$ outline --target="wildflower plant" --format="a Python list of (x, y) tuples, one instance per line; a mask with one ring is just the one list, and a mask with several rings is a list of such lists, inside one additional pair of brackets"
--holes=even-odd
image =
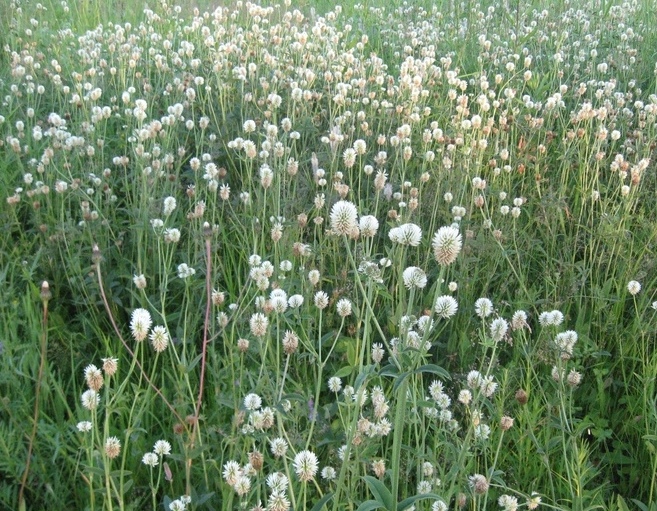
[[(343, 509), (347, 503), (361, 509), (559, 509), (626, 508), (630, 498), (645, 508), (657, 498), (654, 392), (657, 363), (652, 333), (657, 320), (654, 173), (657, 120), (654, 54), (655, 12), (644, 1), (598, 7), (573, 1), (540, 9), (491, 0), (472, 6), (368, 3), (307, 8), (286, 0), (280, 4), (240, 2), (206, 11), (160, 2), (120, 19), (111, 7), (68, 2), (0, 6), (3, 48), (0, 76), (0, 213), (6, 234), (0, 241), (0, 292), (2, 368), (0, 382), (3, 406), (0, 503), (7, 508), (164, 509)], [(32, 282), (45, 277), (50, 284), (36, 293)]]

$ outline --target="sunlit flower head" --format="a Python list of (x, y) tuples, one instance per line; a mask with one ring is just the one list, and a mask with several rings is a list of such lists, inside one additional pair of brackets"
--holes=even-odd
[(445, 295), (437, 298), (434, 306), (434, 310), (438, 316), (444, 319), (447, 319), (455, 315), (458, 309), (458, 303), (454, 298), (450, 296)]
[(152, 322), (150, 313), (146, 309), (140, 308), (136, 308), (132, 313), (130, 327), (133, 337), (137, 341), (143, 341), (148, 335)]
[(379, 227), (379, 223), (376, 217), (371, 215), (365, 215), (360, 218), (359, 224), (360, 232), (361, 236), (366, 237), (373, 237), (377, 232)]
[(262, 337), (266, 334), (269, 322), (268, 318), (262, 313), (254, 313), (250, 319), (250, 329), (252, 334), (257, 337)]
[(402, 275), (405, 286), (409, 289), (414, 288), (421, 289), (425, 287), (427, 283), (427, 278), (425, 272), (421, 268), (412, 266), (405, 269)]
[(409, 223), (393, 228), (389, 231), (389, 238), (394, 242), (406, 246), (417, 246), (420, 244), (422, 237), (422, 231), (420, 227), (415, 224)]
[(153, 452), (160, 456), (171, 455), (171, 446), (169, 442), (165, 440), (158, 440), (154, 445)]
[(251, 411), (260, 409), (262, 405), (262, 400), (260, 396), (254, 393), (251, 393), (244, 397), (244, 405), (246, 409)]
[(331, 210), (330, 214), (331, 230), (338, 235), (345, 235), (349, 236), (352, 232), (354, 228), (357, 228), (357, 220), (358, 214), (356, 206), (350, 201), (341, 200), (334, 204)]
[(104, 380), (102, 373), (95, 365), (91, 364), (84, 369), (84, 374), (86, 382), (89, 388), (97, 392), (103, 386)]
[(432, 245), (436, 261), (442, 266), (446, 266), (452, 264), (456, 259), (462, 248), (462, 237), (458, 229), (452, 226), (442, 226), (435, 234), (432, 241)]
[(279, 437), (271, 440), (270, 443), (270, 450), (274, 457), (278, 458), (284, 456), (287, 451), (288, 445), (285, 439)]
[(295, 457), (293, 463), (294, 470), (301, 481), (306, 482), (312, 480), (318, 471), (318, 461), (317, 457), (313, 452), (306, 450), (298, 452)]
[(352, 314), (352, 304), (350, 300), (345, 298), (341, 298), (336, 305), (336, 310), (339, 316), (344, 318)]
[(487, 298), (479, 298), (475, 303), (475, 313), (482, 319), (487, 317), (492, 314), (494, 310), (492, 302)]
[(142, 458), (142, 463), (150, 467), (154, 467), (158, 465), (159, 463), (159, 458), (156, 453), (150, 452), (149, 453), (145, 453)]
[(153, 328), (151, 332), (149, 337), (154, 350), (158, 353), (163, 352), (168, 346), (170, 338), (168, 332), (164, 326), (158, 325)]
[(120, 453), (121, 447), (121, 443), (117, 437), (112, 436), (106, 439), (105, 444), (105, 452), (109, 459), (113, 459), (117, 457)]

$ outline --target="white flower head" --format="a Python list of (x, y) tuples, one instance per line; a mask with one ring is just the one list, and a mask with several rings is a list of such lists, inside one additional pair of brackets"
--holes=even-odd
[(79, 432), (84, 432), (82, 433), (89, 432), (92, 428), (92, 423), (89, 421), (81, 421), (76, 426)]
[(154, 445), (153, 452), (160, 456), (168, 455), (167, 456), (171, 454), (171, 446), (169, 442), (165, 440), (158, 440)]
[(389, 238), (394, 242), (406, 246), (418, 246), (422, 238), (422, 231), (420, 227), (415, 224), (407, 223), (398, 227), (392, 228), (389, 232)]
[(182, 279), (186, 279), (192, 276), (196, 273), (196, 270), (185, 263), (183, 263), (179, 265), (178, 264), (177, 271), (178, 278)]
[(170, 338), (169, 334), (164, 326), (158, 325), (153, 328), (151, 332), (149, 337), (154, 350), (158, 353), (163, 352), (167, 348), (169, 344)]
[(475, 303), (475, 311), (478, 316), (483, 319), (487, 317), (492, 314), (494, 310), (492, 302), (487, 298), (479, 298)]
[(455, 315), (458, 309), (458, 302), (454, 298), (450, 296), (445, 295), (437, 298), (434, 306), (434, 310), (438, 316), (444, 319), (447, 319)]
[(496, 318), (491, 322), (490, 327), (490, 332), (492, 339), (496, 342), (500, 341), (506, 336), (509, 327), (507, 321), (502, 318)]
[(150, 452), (149, 453), (145, 453), (142, 458), (142, 463), (150, 467), (154, 467), (158, 465), (159, 463), (159, 458), (156, 453)]
[(257, 337), (262, 337), (266, 334), (269, 322), (268, 318), (262, 313), (254, 313), (250, 319), (250, 329), (252, 334)]
[(350, 201), (341, 200), (334, 204), (331, 210), (330, 214), (331, 230), (338, 235), (345, 235), (349, 236), (352, 232), (358, 226), (357, 221), (358, 214), (356, 206)]
[(329, 299), (327, 294), (323, 291), (317, 291), (314, 296), (314, 300), (315, 306), (319, 308), (319, 309), (323, 309), (327, 307), (328, 305)]
[(344, 318), (352, 314), (352, 304), (350, 300), (346, 298), (342, 298), (337, 302), (336, 306), (336, 310), (339, 316)]
[(313, 452), (306, 450), (298, 452), (295, 457), (293, 463), (294, 470), (301, 481), (306, 482), (312, 480), (318, 471), (318, 461), (317, 457)]
[(177, 205), (176, 199), (171, 196), (169, 196), (164, 199), (163, 204), (163, 212), (164, 216), (169, 216), (175, 209)]
[(138, 275), (134, 275), (133, 280), (133, 282), (137, 288), (141, 290), (146, 288), (147, 284), (146, 277), (142, 274)]
[(371, 215), (365, 215), (360, 218), (359, 224), (360, 232), (361, 236), (366, 237), (371, 237), (375, 236), (377, 232), (379, 227), (379, 223), (376, 217)]
[(412, 266), (405, 269), (402, 275), (405, 286), (409, 289), (414, 288), (421, 289), (425, 287), (427, 283), (427, 278), (425, 272), (421, 268)]
[(133, 337), (137, 341), (143, 341), (148, 335), (152, 322), (151, 314), (145, 309), (139, 307), (132, 312), (130, 327)]
[(260, 396), (254, 393), (251, 393), (244, 397), (244, 405), (246, 409), (252, 411), (260, 409), (262, 405), (262, 400)]
[(442, 226), (435, 234), (432, 241), (432, 245), (436, 261), (442, 266), (446, 266), (452, 264), (456, 259), (462, 248), (462, 237), (458, 229), (452, 226)]
[(328, 387), (331, 392), (335, 392), (335, 393), (339, 392), (342, 388), (342, 382), (340, 378), (336, 376), (334, 376), (328, 379)]
[(641, 285), (638, 281), (634, 280), (631, 280), (627, 285), (627, 290), (633, 297), (641, 291)]
[(105, 442), (105, 453), (108, 457), (108, 458), (112, 459), (116, 458), (120, 454), (121, 446), (120, 440), (117, 437), (113, 436), (107, 438)]

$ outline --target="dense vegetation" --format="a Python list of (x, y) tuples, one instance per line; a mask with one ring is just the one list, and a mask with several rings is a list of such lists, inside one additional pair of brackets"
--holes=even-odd
[(0, 195), (0, 506), (9, 509), (268, 509), (440, 510), (455, 509), (657, 510), (657, 294), (655, 149), (657, 144), (657, 9), (654, 2), (555, 2), (546, 7), (504, 1), (334, 5), (253, 4), (174, 6), (161, 2), (142, 11), (131, 4), (13, 1), (0, 9)]

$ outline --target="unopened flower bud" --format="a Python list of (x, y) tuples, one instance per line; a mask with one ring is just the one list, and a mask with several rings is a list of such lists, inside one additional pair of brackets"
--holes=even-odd
[(99, 248), (97, 244), (94, 243), (92, 250), (92, 262), (97, 265), (101, 262), (102, 258), (102, 256)]
[(525, 405), (528, 401), (528, 395), (526, 391), (522, 389), (520, 389), (516, 391), (515, 396), (517, 402), (521, 405)]
[(41, 300), (45, 302), (49, 301), (52, 297), (52, 294), (49, 288), (49, 285), (47, 281), (43, 281), (41, 286), (40, 297), (41, 295)]

